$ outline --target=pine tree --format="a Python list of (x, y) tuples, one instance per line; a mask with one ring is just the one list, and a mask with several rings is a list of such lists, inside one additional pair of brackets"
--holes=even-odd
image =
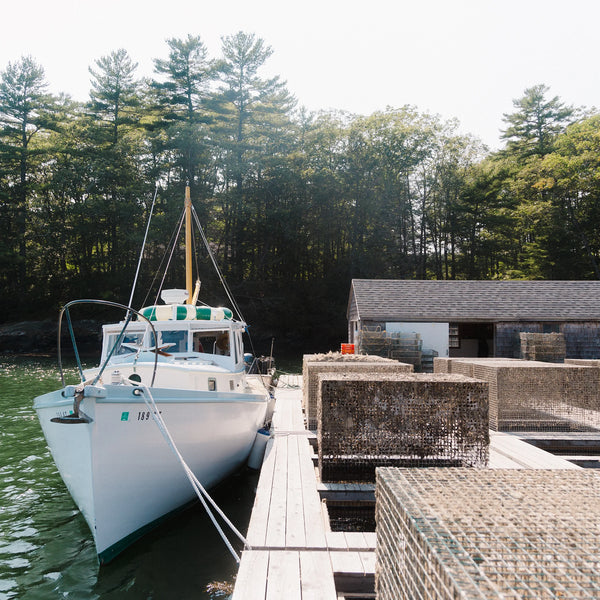
[(291, 130), (289, 112), (294, 104), (294, 100), (279, 77), (263, 78), (259, 72), (273, 52), (271, 48), (253, 34), (239, 33), (221, 39), (223, 58), (217, 64), (217, 71), (221, 84), (212, 104), (215, 115), (213, 130), (219, 145), (220, 173), (223, 183), (225, 204), (224, 211), (225, 222), (224, 235), (229, 241), (229, 252), (237, 270), (234, 277), (240, 277), (246, 263), (253, 264), (254, 242), (251, 231), (261, 232), (261, 226), (251, 227), (251, 221), (263, 216), (264, 207), (261, 203), (260, 194), (252, 194), (252, 188), (257, 189), (266, 170), (280, 160), (282, 151), (287, 145), (286, 135)]
[(5, 205), (10, 217), (4, 222), (10, 226), (10, 231), (4, 231), (2, 237), (7, 248), (1, 253), (8, 257), (16, 248), (18, 266), (16, 279), (21, 289), (25, 289), (27, 269), (27, 225), (28, 199), (32, 182), (33, 161), (36, 153), (32, 148), (32, 141), (36, 135), (52, 125), (53, 99), (47, 92), (47, 85), (43, 68), (27, 55), (14, 63), (9, 63), (5, 71), (0, 74), (0, 160), (5, 169), (9, 190)]
[(152, 82), (152, 88), (157, 96), (159, 127), (164, 133), (164, 148), (175, 153), (176, 164), (180, 165), (182, 181), (188, 181), (194, 187), (199, 172), (205, 174), (199, 184), (205, 187), (205, 195), (212, 193), (206, 180), (209, 158), (206, 148), (206, 125), (208, 118), (205, 106), (210, 83), (213, 77), (212, 61), (208, 59), (206, 47), (199, 36), (188, 35), (186, 39), (171, 38), (166, 41), (169, 48), (169, 60), (155, 59), (155, 71), (163, 80)]
[(98, 270), (109, 274), (112, 282), (119, 276), (124, 285), (128, 285), (129, 269), (134, 261), (137, 250), (135, 238), (131, 234), (139, 220), (139, 199), (143, 193), (139, 176), (140, 158), (143, 148), (141, 141), (139, 82), (135, 77), (137, 66), (123, 48), (97, 60), (95, 69), (89, 69), (92, 76), (90, 98), (87, 109), (90, 120), (87, 152), (92, 162), (91, 167), (95, 173), (95, 184), (90, 188), (89, 201), (90, 209), (97, 222), (99, 235), (95, 254)]
[(527, 89), (522, 97), (513, 101), (516, 112), (504, 115), (504, 120), (507, 124), (507, 128), (502, 132), (502, 139), (507, 140), (507, 153), (518, 155), (522, 158), (534, 155), (543, 156), (552, 151), (554, 141), (557, 135), (563, 132), (572, 119), (575, 113), (574, 109), (566, 105), (556, 96), (549, 100), (545, 97), (550, 90), (546, 85), (540, 84)]

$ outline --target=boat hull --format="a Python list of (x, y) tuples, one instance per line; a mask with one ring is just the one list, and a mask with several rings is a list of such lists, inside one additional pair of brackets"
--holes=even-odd
[[(138, 389), (122, 385), (106, 385), (98, 396), (86, 396), (79, 407), (91, 422), (72, 423), (65, 419), (73, 404), (73, 397), (65, 397), (64, 389), (36, 398), (34, 406), (55, 462), (64, 481), (92, 531), (101, 562), (107, 562), (147, 530), (196, 497), (180, 463), (154, 421), (150, 410)], [(155, 388), (151, 392), (163, 419), (181, 455), (204, 487), (210, 488), (241, 467), (249, 455), (257, 431), (264, 421), (269, 396), (256, 394), (194, 392), (186, 390)]]

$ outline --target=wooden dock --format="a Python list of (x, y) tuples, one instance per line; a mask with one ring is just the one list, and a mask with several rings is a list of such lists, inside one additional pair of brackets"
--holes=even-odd
[(285, 387), (277, 390), (277, 399), (273, 422), (273, 434), (267, 444), (248, 532), (246, 537), (252, 549), (243, 552), (232, 600), (280, 600), (334, 600), (338, 597), (336, 590), (351, 588), (368, 592), (373, 590), (375, 561), (375, 533), (347, 532), (331, 532), (323, 514), (313, 459), (314, 452), (308, 438), (315, 435), (306, 430), (301, 407), (301, 389)]
[[(248, 532), (246, 537), (251, 548), (243, 552), (232, 600), (335, 600), (346, 597), (374, 598), (375, 556), (376, 534), (359, 532), (332, 532), (322, 502), (323, 498), (374, 500), (374, 485), (326, 484), (318, 482), (315, 467), (315, 456), (311, 443), (315, 433), (306, 430), (301, 405), (301, 378), (296, 377), (297, 386), (286, 385), (284, 380), (276, 392), (276, 404), (272, 427), (272, 435), (267, 444)], [(490, 468), (579, 468), (572, 463), (534, 447), (513, 435), (490, 432)]]

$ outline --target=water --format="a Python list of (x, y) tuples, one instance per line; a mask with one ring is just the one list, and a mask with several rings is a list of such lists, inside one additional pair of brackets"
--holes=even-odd
[[(55, 359), (4, 358), (0, 356), (0, 600), (51, 600), (55, 599), (94, 600), (197, 600), (229, 598), (238, 566), (226, 548), (200, 504), (164, 524), (131, 547), (112, 562), (100, 568), (97, 561), (93, 539), (85, 521), (73, 502), (57, 471), (48, 449), (32, 405), (34, 396), (56, 389), (61, 385)], [(257, 476), (248, 470), (229, 480), (214, 492), (213, 496), (239, 530), (246, 531), (254, 498)], [(237, 539), (230, 538), (239, 553), (241, 546)], [(78, 381), (73, 368), (70, 377), (71, 383)]]

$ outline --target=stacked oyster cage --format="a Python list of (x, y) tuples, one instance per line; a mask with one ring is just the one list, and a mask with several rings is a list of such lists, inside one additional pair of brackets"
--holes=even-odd
[(359, 342), (359, 354), (364, 354), (389, 358), (390, 345), (389, 340), (386, 332), (385, 327), (380, 325), (368, 326), (363, 325), (360, 333)]
[(589, 431), (600, 430), (600, 369), (578, 364), (553, 364), (544, 362), (507, 359), (436, 358), (434, 362), (436, 373), (458, 373), (489, 382), (489, 428), (498, 431)]
[(344, 374), (320, 373), (317, 405), (319, 474), (323, 482), (374, 482), (376, 466), (459, 466), (486, 467), (489, 456), (488, 395), (486, 383), (459, 375), (416, 374), (412, 373), (392, 375), (378, 373)]
[(520, 333), (525, 332), (540, 333), (540, 325), (537, 323), (498, 323), (495, 325), (494, 346), (494, 353), (496, 357), (513, 358), (520, 358)]
[(363, 326), (360, 334), (359, 353), (390, 358), (405, 363), (412, 364), (417, 372), (421, 370), (422, 356), (422, 342), (420, 334), (416, 333), (392, 332), (387, 332), (384, 325), (376, 325), (371, 326)]
[(377, 510), (377, 548), (376, 591), (378, 600), (398, 600), (418, 598), (422, 600), (485, 599), (527, 599), (600, 598), (600, 472), (585, 470), (538, 470), (404, 469), (382, 468), (377, 471), (376, 500)]
[(393, 359), (407, 363), (412, 364), (416, 371), (420, 371), (422, 367), (422, 341), (419, 333), (409, 333), (393, 332), (389, 334), (390, 346), (389, 356)]
[(438, 358), (438, 352), (434, 350), (430, 349), (423, 349), (421, 355), (421, 372), (430, 373), (434, 372), (434, 361), (437, 356)]
[(564, 362), (566, 353), (565, 339), (563, 333), (528, 333), (520, 332), (520, 338), (521, 358), (527, 360), (556, 363), (560, 363)]
[(373, 375), (408, 373), (413, 371), (413, 366), (379, 356), (367, 355), (345, 354), (337, 352), (303, 355), (303, 407), (305, 411), (308, 430), (317, 430), (317, 402), (320, 382), (319, 375), (326, 373), (336, 374), (351, 373), (369, 373)]

